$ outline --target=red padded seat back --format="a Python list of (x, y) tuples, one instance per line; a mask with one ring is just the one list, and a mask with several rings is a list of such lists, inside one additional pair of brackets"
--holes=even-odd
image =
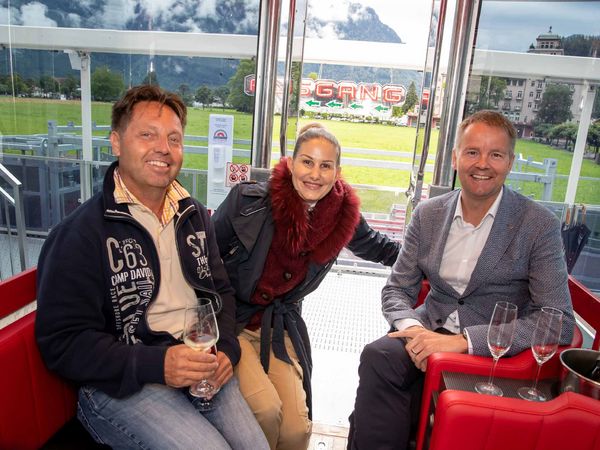
[[(35, 312), (32, 312), (0, 330), (0, 449), (36, 449), (43, 445), (53, 434), (75, 415), (76, 407), (75, 389), (46, 368), (41, 358), (35, 339), (34, 332)], [(0, 283), (0, 311), (3, 316), (35, 300), (35, 268)]]

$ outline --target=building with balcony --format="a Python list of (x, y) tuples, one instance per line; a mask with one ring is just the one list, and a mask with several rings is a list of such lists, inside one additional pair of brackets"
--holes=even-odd
[[(533, 124), (535, 120), (545, 91), (549, 84), (567, 84), (571, 91), (573, 100), (571, 105), (572, 121), (577, 123), (580, 119), (581, 111), (579, 106), (583, 93), (583, 85), (558, 79), (544, 78), (505, 78), (507, 86), (502, 99), (497, 106), (497, 110), (502, 112), (506, 116), (515, 124), (521, 137), (533, 137)], [(552, 33), (552, 26), (548, 32), (540, 34), (536, 39), (536, 44), (531, 44), (527, 53), (532, 53), (552, 55), (565, 55), (562, 46), (562, 38), (557, 34)]]

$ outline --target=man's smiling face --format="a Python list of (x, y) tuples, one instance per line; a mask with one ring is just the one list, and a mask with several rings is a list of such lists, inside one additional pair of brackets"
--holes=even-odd
[(478, 201), (493, 201), (501, 189), (507, 176), (511, 169), (515, 154), (511, 150), (510, 138), (503, 128), (489, 126), (484, 123), (473, 123), (466, 128), (456, 148), (452, 153), (452, 166), (457, 171), (462, 187), (464, 196), (471, 200)]
[(151, 196), (165, 195), (166, 189), (178, 174), (183, 162), (183, 130), (180, 119), (171, 108), (156, 102), (148, 102), (144, 101), (136, 104), (133, 109), (131, 118), (122, 130), (113, 131), (110, 137), (113, 148), (113, 152), (119, 159), (119, 172), (127, 188), (144, 204), (144, 197)]

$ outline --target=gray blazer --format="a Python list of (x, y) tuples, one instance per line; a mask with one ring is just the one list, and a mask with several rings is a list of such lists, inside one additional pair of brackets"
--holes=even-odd
[[(451, 312), (458, 310), (461, 329), (467, 328), (473, 347), (473, 354), (490, 356), (487, 344), (487, 328), (496, 302), (501, 300), (513, 302), (518, 306), (518, 321), (514, 341), (507, 355), (515, 354), (530, 347), (532, 334), (537, 318), (535, 313), (543, 306), (552, 306), (564, 312), (561, 344), (570, 343), (573, 335), (574, 317), (568, 286), (568, 277), (563, 253), (559, 220), (545, 207), (505, 187), (491, 231), (464, 293), (460, 295), (439, 276), (441, 260), (459, 196), (460, 189), (423, 202), (416, 208), (406, 231), (404, 242), (391, 274), (382, 292), (382, 310), (391, 326), (397, 319), (412, 318), (419, 320), (426, 328), (433, 329), (442, 326)], [(423, 277), (429, 280), (431, 289), (423, 306), (413, 310)]]

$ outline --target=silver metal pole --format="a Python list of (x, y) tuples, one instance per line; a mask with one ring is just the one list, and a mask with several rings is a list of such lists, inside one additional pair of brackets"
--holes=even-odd
[(481, 0), (457, 0), (456, 11), (450, 48), (450, 59), (448, 67), (448, 74), (444, 96), (436, 158), (432, 182), (430, 189), (430, 196), (438, 195), (448, 191), (452, 188), (452, 178), (451, 156), (458, 125), (462, 119), (468, 79), (476, 36), (476, 28), (481, 6)]
[(254, 168), (269, 168), (272, 142), (273, 121), (276, 81), (276, 70), (281, 8), (281, 0), (262, 0), (260, 6), (259, 27), (256, 72), (255, 111), (253, 121), (253, 144), (251, 161)]
[[(423, 135), (423, 146), (417, 174), (415, 182), (414, 192), (411, 201), (413, 208), (417, 206), (421, 196), (425, 169), (429, 150), (431, 133), (433, 122), (433, 113), (435, 102), (439, 69), (443, 39), (443, 34), (448, 0), (440, 0), (439, 13), (437, 20), (437, 26), (434, 46), (434, 50), (431, 77), (431, 83), (429, 99)], [(427, 62), (426, 65), (424, 73), (427, 73)], [(432, 13), (432, 23), (435, 18)], [(422, 88), (425, 89), (425, 84)]]
[(583, 158), (587, 136), (589, 129), (594, 101), (598, 87), (590, 84), (586, 81), (583, 85), (582, 96), (582, 109), (580, 118), (580, 122), (576, 139), (567, 187), (565, 195), (565, 203), (570, 204), (574, 204)]
[(82, 152), (83, 160), (80, 167), (81, 195), (81, 203), (92, 197), (92, 183), (91, 164), (93, 160), (92, 149), (91, 92), (91, 60), (89, 53), (79, 51), (78, 55), (81, 60), (80, 78), (81, 82), (81, 102), (82, 124)]
[(0, 194), (2, 194), (3, 198), (4, 211), (6, 220), (7, 237), (8, 243), (8, 248), (10, 267), (10, 271), (8, 275), (4, 276), (1, 271), (1, 266), (0, 269), (0, 280), (11, 276), (16, 273), (14, 266), (12, 254), (12, 231), (10, 223), (10, 216), (9, 203), (8, 199), (12, 198), (5, 190), (0, 187)]
[(289, 0), (288, 25), (286, 46), (285, 69), (283, 85), (282, 108), (281, 112), (280, 133), (280, 150), (281, 156), (285, 156), (287, 148), (287, 127), (289, 107), (289, 103), (291, 80), (292, 55), (296, 10), (296, 0)]
[(15, 217), (19, 250), (19, 254), (21, 267), (21, 271), (26, 270), (25, 243), (25, 237), (26, 233), (24, 212), (23, 207), (23, 192), (22, 194), (23, 187), (20, 182), (18, 185), (14, 187), (15, 213)]
[[(17, 233), (17, 238), (19, 250), (21, 268), (21, 272), (26, 269), (25, 249), (25, 232), (26, 234), (23, 206), (22, 184), (5, 166), (0, 163), (0, 175), (10, 184), (13, 189), (13, 196), (12, 198), (6, 194), (4, 195), (10, 203), (12, 203), (15, 208), (15, 217)], [(7, 215), (7, 225), (10, 226), (10, 221)]]

